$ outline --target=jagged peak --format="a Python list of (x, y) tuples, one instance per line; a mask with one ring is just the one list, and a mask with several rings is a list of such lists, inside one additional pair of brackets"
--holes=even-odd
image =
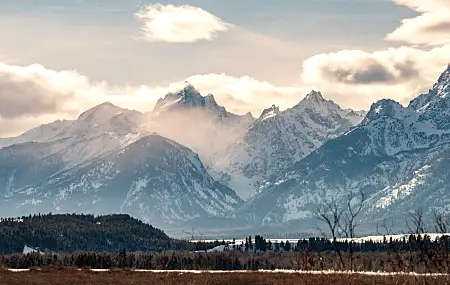
[(217, 105), (217, 103), (213, 94), (210, 93), (204, 97), (206, 102), (208, 103)]
[(306, 95), (304, 99), (306, 100), (313, 101), (326, 101), (323, 96), (321, 92), (319, 91), (312, 90), (311, 92)]
[(326, 114), (330, 114), (339, 113), (340, 114), (347, 111), (344, 110), (337, 104), (334, 101), (325, 99), (320, 91), (313, 90), (305, 96), (301, 101), (288, 110), (296, 112), (301, 111), (308, 110), (308, 112), (319, 113), (323, 115)]
[(437, 83), (439, 84), (440, 83), (450, 83), (450, 63), (449, 63), (446, 69), (440, 76)]
[(184, 103), (186, 105), (195, 105), (199, 103), (202, 104), (204, 103), (205, 99), (200, 93), (193, 85), (186, 81), (183, 85), (182, 88), (177, 91), (167, 93), (164, 97), (159, 99), (156, 104), (154, 110), (164, 108), (176, 102)]
[(196, 95), (200, 95), (201, 97), (200, 93), (191, 83), (187, 82), (186, 83), (182, 90), (181, 89), (181, 93), (183, 96)]
[(260, 120), (264, 120), (270, 117), (272, 117), (278, 115), (280, 112), (279, 107), (274, 104), (271, 107), (264, 109), (259, 119)]
[(244, 117), (248, 117), (252, 119), (254, 119), (254, 116), (253, 115), (250, 111), (243, 115)]
[(450, 64), (449, 64), (446, 69), (440, 76), (437, 82), (433, 87), (432, 92), (433, 93), (440, 97), (446, 97), (449, 95), (450, 91)]
[(194, 85), (188, 81), (184, 81), (183, 85), (184, 84), (183, 90), (185, 88), (195, 89)]
[(201, 96), (199, 91), (196, 89), (194, 85), (187, 81), (186, 81), (182, 84), (181, 88), (177, 89), (176, 91), (167, 93), (162, 99), (167, 99), (185, 96), (194, 95), (199, 95)]
[(320, 91), (317, 91), (313, 90), (307, 94), (300, 102), (296, 104), (293, 108), (318, 107), (323, 108), (323, 106), (327, 105), (338, 105), (331, 100), (329, 100), (325, 99)]
[(372, 104), (370, 109), (362, 123), (364, 124), (376, 120), (382, 117), (387, 117), (399, 119), (404, 119), (409, 113), (414, 112), (410, 108), (406, 108), (396, 101), (389, 99), (382, 99)]
[(177, 88), (173, 89), (175, 90), (168, 93), (167, 93), (165, 97), (173, 95), (177, 95), (181, 96), (185, 94), (186, 93), (199, 93), (199, 92), (195, 87), (193, 84), (188, 81), (184, 81), (183, 83), (179, 84), (178, 84)]
[(277, 106), (274, 104), (272, 104), (272, 106), (268, 108), (266, 108), (263, 112), (263, 113), (266, 112), (273, 112), (271, 111), (275, 112), (279, 112), (279, 106)]
[(426, 109), (427, 106), (434, 101), (440, 98), (445, 97), (450, 93), (450, 63), (444, 72), (440, 76), (437, 82), (432, 86), (434, 87), (427, 92), (429, 93), (422, 94), (411, 100), (408, 106), (409, 107), (417, 111)]

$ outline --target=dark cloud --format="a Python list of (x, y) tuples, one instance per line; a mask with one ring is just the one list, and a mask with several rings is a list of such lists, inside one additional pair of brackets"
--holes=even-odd
[(434, 33), (432, 32), (442, 33), (446, 33), (449, 37), (450, 35), (450, 20), (446, 21), (448, 22), (441, 22), (431, 25), (428, 26), (424, 28), (424, 32), (429, 32)]
[(89, 83), (86, 78), (75, 72), (69, 71), (61, 71), (59, 72), (47, 69), (40, 65), (36, 64), (28, 66), (17, 66), (4, 64), (0, 63), (0, 117), (5, 120), (26, 117), (36, 117), (58, 113), (69, 103), (73, 105), (79, 104), (70, 100), (75, 99), (76, 94), (84, 92), (89, 89)]
[(407, 61), (403, 63), (394, 63), (392, 68), (390, 68), (375, 59), (370, 59), (356, 67), (353, 65), (329, 66), (323, 65), (321, 72), (326, 79), (347, 84), (398, 84), (419, 76), (417, 71), (414, 67), (414, 63), (410, 61)]
[[(56, 94), (42, 86), (32, 80), (22, 79), (10, 74), (0, 73), (0, 114), (2, 118), (7, 119), (24, 116), (36, 116), (56, 112), (58, 108), (60, 100), (67, 96), (67, 94)], [(54, 95), (59, 95), (60, 98), (56, 99)]]

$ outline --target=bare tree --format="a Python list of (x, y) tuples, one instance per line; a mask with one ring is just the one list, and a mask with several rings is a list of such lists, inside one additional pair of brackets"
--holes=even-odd
[[(353, 191), (346, 198), (346, 200), (340, 201), (333, 199), (330, 201), (326, 201), (317, 205), (316, 214), (316, 218), (326, 224), (326, 226), (331, 236), (335, 250), (338, 254), (343, 268), (345, 268), (345, 264), (339, 247), (337, 241), (337, 236), (341, 237), (342, 233), (346, 238), (355, 239), (355, 231), (360, 222), (358, 218), (362, 210), (366, 199), (363, 191), (360, 191), (358, 198)], [(353, 240), (350, 240), (349, 247), (350, 257), (349, 255), (350, 265), (350, 269), (353, 270)], [(318, 227), (319, 231), (326, 237), (328, 236), (322, 229)]]
[(348, 195), (345, 208), (343, 213), (342, 218), (339, 224), (339, 229), (344, 233), (346, 238), (350, 238), (351, 239), (355, 238), (355, 231), (356, 227), (360, 225), (360, 221), (357, 218), (361, 212), (364, 205), (366, 199), (363, 191), (359, 191), (358, 197), (356, 197), (354, 192), (352, 192)]
[(436, 233), (446, 234), (448, 231), (450, 224), (450, 219), (448, 215), (442, 213), (442, 212), (435, 211), (433, 212), (434, 224)]
[[(407, 225), (410, 232), (414, 237), (414, 250), (416, 250), (419, 256), (419, 263), (423, 262), (427, 273), (432, 273), (437, 271), (441, 273), (447, 273), (445, 272), (441, 272), (442, 268), (441, 264), (443, 259), (447, 259), (445, 255), (447, 252), (444, 248), (438, 248), (442, 245), (439, 243), (432, 244), (429, 235), (427, 235), (427, 228), (425, 224), (425, 220), (423, 210), (420, 208), (410, 213), (410, 222), (407, 221)], [(445, 227), (444, 218), (438, 214), (435, 218), (435, 223), (439, 222), (441, 227)], [(434, 279), (430, 279), (431, 282), (438, 284)], [(440, 225), (435, 224), (436, 228)]]
[[(326, 201), (317, 205), (316, 208), (316, 218), (321, 221), (325, 223), (331, 235), (331, 238), (336, 239), (341, 222), (342, 216), (344, 212), (344, 209), (340, 207), (340, 203), (333, 199), (330, 201)], [(328, 236), (323, 230), (319, 228), (322, 234), (326, 237)]]
[(414, 234), (420, 236), (421, 234), (425, 234), (427, 232), (426, 229), (424, 218), (423, 210), (422, 209), (418, 209), (409, 213), (410, 219), (410, 221), (407, 220), (406, 223), (409, 230), (410, 234)]
[(394, 235), (394, 233), (392, 230), (392, 229), (394, 226), (394, 224), (392, 220), (390, 225), (387, 224), (387, 220), (385, 219), (382, 220), (381, 225), (377, 220), (376, 230), (377, 234), (381, 236), (392, 235)]
[[(343, 213), (344, 213), (344, 208), (340, 207), (341, 203), (337, 202), (334, 198), (330, 201), (325, 201), (317, 205), (316, 212), (316, 218), (326, 224), (327, 227), (331, 236), (333, 245), (335, 250), (338, 254), (341, 266), (345, 269), (345, 262), (344, 262), (341, 250), (337, 242), (337, 235), (340, 225)], [(324, 237), (328, 237), (324, 230), (319, 227), (317, 227)]]

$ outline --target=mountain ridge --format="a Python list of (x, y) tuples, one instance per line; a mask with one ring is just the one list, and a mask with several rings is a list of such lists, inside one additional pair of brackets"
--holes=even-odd
[(329, 139), (340, 135), (361, 121), (363, 114), (341, 109), (337, 104), (330, 100), (326, 100), (321, 93), (313, 90), (304, 97), (299, 103), (284, 111), (280, 111), (278, 107), (274, 105), (264, 110), (259, 118), (232, 144), (221, 154), (216, 155), (215, 162), (212, 166), (214, 177), (236, 190), (243, 199), (247, 199), (259, 191), (265, 180), (285, 170), (317, 148)]
[(15, 145), (0, 149), (0, 157), (4, 157), (0, 166), (0, 179), (11, 181), (9, 189), (3, 189), (4, 197), (1, 211), (3, 215), (14, 213), (16, 215), (50, 211), (59, 213), (76, 212), (85, 212), (99, 214), (118, 212), (132, 214), (148, 222), (166, 226), (204, 216), (221, 216), (233, 211), (235, 206), (241, 203), (234, 191), (214, 181), (207, 172), (197, 155), (187, 148), (156, 134), (151, 134), (138, 139), (124, 147), (115, 149), (101, 156), (95, 157), (83, 164), (72, 165), (67, 168), (60, 153), (33, 157), (25, 154), (26, 162), (17, 156), (23, 153), (14, 149), (30, 147), (32, 151), (52, 147), (47, 144), (37, 143), (30, 145)]
[(430, 91), (417, 97), (406, 107), (390, 99), (383, 99), (373, 104), (363, 122), (342, 135), (327, 142), (279, 176), (270, 180), (265, 186), (265, 190), (249, 201), (240, 209), (239, 214), (254, 223), (267, 225), (279, 223), (300, 222), (311, 224), (318, 203), (331, 199), (342, 201), (352, 192), (364, 192), (367, 198), (364, 204), (362, 222), (365, 226), (370, 225), (374, 227), (377, 220), (390, 219), (401, 225), (411, 210), (423, 209), (426, 217), (430, 217), (433, 211), (449, 211), (450, 191), (448, 178), (450, 174), (446, 166), (450, 161), (450, 108), (449, 89), (450, 77), (447, 69)]

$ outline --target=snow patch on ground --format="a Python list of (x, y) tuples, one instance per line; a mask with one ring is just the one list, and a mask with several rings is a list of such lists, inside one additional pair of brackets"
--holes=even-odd
[[(192, 274), (231, 274), (235, 273), (248, 274), (262, 273), (271, 274), (292, 274), (315, 275), (358, 275), (381, 276), (409, 276), (428, 277), (449, 276), (449, 274), (439, 273), (427, 273), (405, 272), (383, 272), (379, 271), (375, 272), (367, 271), (336, 271), (332, 270), (316, 271), (290, 270), (279, 269), (273, 270), (258, 270), (254, 271), (248, 270), (235, 270), (231, 271), (215, 270), (156, 270), (134, 269), (133, 272), (150, 273), (162, 273), (166, 274), (169, 273)], [(30, 269), (7, 269), (8, 271), (17, 273), (30, 271)], [(96, 272), (108, 272), (113, 270), (107, 269), (89, 269), (89, 271)], [(83, 269), (79, 269), (80, 271)]]

